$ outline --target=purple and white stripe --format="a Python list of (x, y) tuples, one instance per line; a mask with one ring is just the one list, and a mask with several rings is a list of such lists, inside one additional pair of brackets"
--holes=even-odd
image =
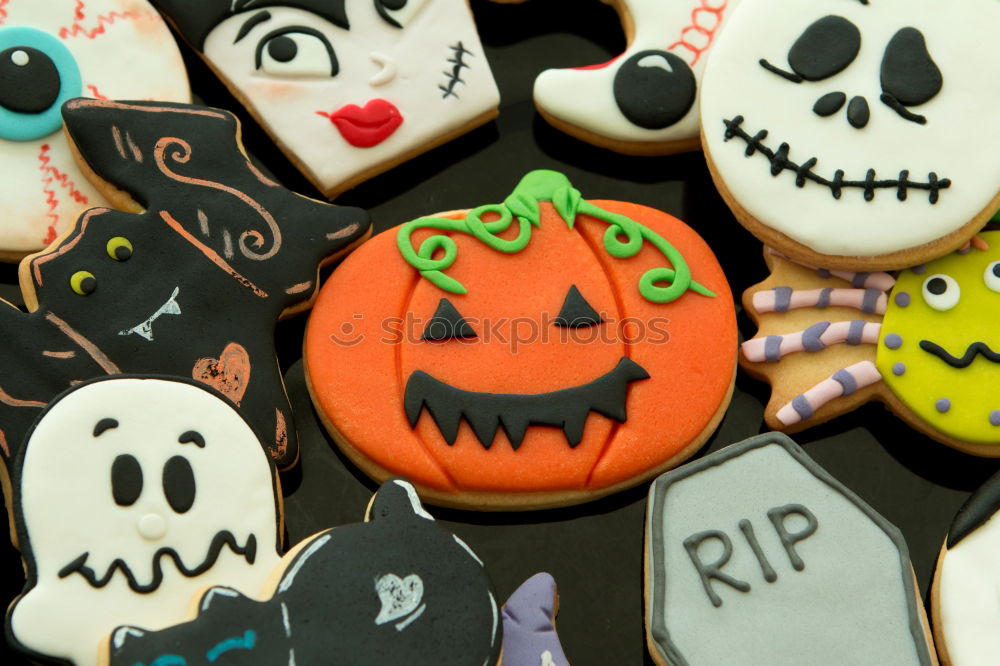
[(814, 270), (820, 277), (827, 278), (831, 276), (847, 281), (855, 288), (874, 288), (888, 293), (895, 285), (895, 280), (890, 274), (883, 272), (875, 272), (871, 273), (865, 272), (854, 272), (821, 268), (793, 259), (773, 248), (767, 247), (769, 253), (801, 266)]
[(859, 320), (852, 321), (820, 322), (804, 330), (787, 334), (754, 338), (743, 343), (742, 350), (746, 360), (753, 362), (776, 362), (788, 354), (800, 352), (818, 352), (832, 345), (845, 343), (849, 345), (876, 344), (880, 333), (881, 324)]
[(812, 417), (816, 410), (835, 399), (850, 395), (858, 390), (883, 380), (873, 361), (863, 361), (840, 370), (805, 392), (797, 396), (789, 403), (779, 409), (776, 415), (779, 421), (787, 427)]
[(781, 286), (755, 293), (752, 298), (753, 307), (760, 313), (776, 312), (781, 313), (796, 309), (811, 307), (821, 309), (832, 306), (853, 308), (869, 314), (885, 314), (888, 299), (887, 294), (877, 289), (869, 288), (864, 289), (828, 288), (808, 290), (798, 290), (785, 286)]

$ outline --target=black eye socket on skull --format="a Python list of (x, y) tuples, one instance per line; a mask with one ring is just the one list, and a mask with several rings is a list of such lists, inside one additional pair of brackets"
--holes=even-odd
[(168, 502), (173, 510), (178, 513), (184, 513), (190, 509), (194, 502), (196, 489), (193, 470), (187, 459), (182, 456), (173, 456), (167, 462), (164, 467), (162, 480), (164, 493)]
[(928, 51), (923, 34), (915, 28), (907, 27), (898, 31), (892, 38), (887, 46), (881, 65), (881, 85), (884, 92), (890, 95), (903, 105), (919, 105), (925, 103), (937, 95), (943, 84), (943, 76)]
[(788, 53), (788, 62), (794, 72), (802, 79), (808, 81), (816, 81), (828, 78), (842, 71), (850, 65), (856, 57), (860, 49), (861, 39), (860, 31), (853, 23), (842, 17), (830, 15), (813, 22), (793, 44)]

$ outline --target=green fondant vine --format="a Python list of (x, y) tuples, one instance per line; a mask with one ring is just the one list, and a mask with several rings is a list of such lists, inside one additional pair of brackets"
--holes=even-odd
[[(541, 219), (540, 201), (549, 201), (571, 230), (578, 215), (589, 215), (610, 225), (603, 236), (604, 249), (614, 258), (625, 259), (638, 255), (645, 242), (653, 245), (673, 266), (649, 269), (639, 280), (639, 292), (648, 301), (659, 304), (672, 302), (689, 290), (708, 297), (715, 297), (712, 292), (692, 279), (690, 269), (681, 253), (665, 239), (645, 226), (629, 218), (605, 210), (585, 200), (562, 173), (546, 170), (529, 172), (502, 204), (483, 205), (469, 211), (464, 219), (422, 218), (403, 224), (397, 235), (397, 244), (402, 257), (435, 286), (449, 293), (464, 294), (468, 292), (462, 284), (445, 273), (457, 258), (457, 244), (446, 234), (431, 235), (415, 250), (410, 236), (420, 228), (471, 235), (493, 250), (510, 254), (522, 251), (529, 243), (533, 227), (539, 227)], [(511, 240), (498, 236), (510, 228), (516, 218), (519, 227), (517, 236)], [(488, 213), (498, 213), (499, 219), (487, 222), (481, 219)]]

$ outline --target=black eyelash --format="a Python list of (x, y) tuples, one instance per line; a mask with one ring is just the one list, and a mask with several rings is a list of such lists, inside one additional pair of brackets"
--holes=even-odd
[(318, 38), (322, 43), (326, 49), (331, 63), (331, 72), (330, 76), (336, 76), (339, 72), (339, 62), (331, 45), (324, 35), (320, 32), (314, 29), (304, 26), (288, 26), (288, 27), (277, 29), (265, 35), (258, 43), (255, 52), (255, 67), (259, 70), (262, 64), (262, 56), (264, 47), (270, 40), (288, 34), (297, 33), (306, 34)]

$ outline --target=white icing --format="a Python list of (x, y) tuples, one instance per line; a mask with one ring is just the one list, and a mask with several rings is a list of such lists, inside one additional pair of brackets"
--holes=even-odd
[[(212, 30), (203, 47), (206, 57), (255, 112), (280, 143), (324, 191), (333, 192), (352, 179), (402, 157), (482, 116), (499, 105), (499, 95), (477, 34), (466, 0), (428, 0), (409, 3), (398, 15), (408, 20), (402, 29), (393, 26), (378, 15), (373, 0), (345, 0), (351, 30), (345, 30), (301, 9), (269, 6), (270, 19), (254, 27), (241, 41), (234, 43), (241, 26), (258, 10), (249, 10), (226, 19)], [(337, 76), (303, 79), (288, 77), (255, 69), (255, 54), (259, 41), (273, 30), (297, 25), (321, 32), (334, 50), (340, 68)], [(385, 99), (397, 107), (403, 119), (401, 126), (380, 143), (366, 149), (349, 144), (327, 116), (348, 104), (364, 107), (372, 99)], [(466, 51), (452, 95), (445, 96), (454, 66), (454, 48), (459, 42)]]
[(550, 650), (544, 650), (540, 656), (540, 666), (556, 666), (558, 665), (554, 662), (552, 654)]
[(482, 561), (472, 550), (465, 542), (456, 535), (452, 535), (457, 544), (461, 546), (480, 566), (484, 566)]
[[(416, 574), (411, 574), (402, 579), (394, 574), (390, 573), (382, 576), (375, 581), (375, 590), (381, 604), (380, 610), (374, 622), (377, 626), (401, 619), (419, 610), (418, 615), (424, 611), (421, 606), (424, 590), (423, 580)], [(398, 624), (397, 629), (402, 630)]]
[[(179, 50), (163, 20), (145, 0), (86, 0), (83, 20), (75, 20), (77, 0), (11, 0), (4, 4), (5, 19), (0, 18), (0, 28), (22, 26), (34, 28), (58, 37), (61, 31), (65, 31), (62, 41), (75, 57), (82, 76), (83, 96), (93, 97), (99, 94), (111, 99), (151, 99), (189, 103), (190, 95), (186, 73)], [(21, 142), (0, 139), (0, 196), (2, 219), (0, 226), (0, 251), (24, 253), (42, 249), (57, 234), (62, 234), (85, 208), (109, 205), (77, 168), (61, 129), (37, 140)]]
[(278, 588), (278, 592), (282, 593), (288, 590), (293, 584), (295, 578), (300, 570), (305, 564), (309, 558), (322, 548), (325, 543), (331, 538), (331, 534), (326, 534), (312, 541), (312, 542), (283, 577), (281, 583)]
[(401, 479), (397, 479), (393, 482), (405, 490), (412, 507), (415, 514), (425, 519), (433, 521), (433, 516), (427, 512), (423, 506), (415, 489), (409, 482)]
[[(881, 255), (916, 247), (950, 234), (980, 214), (997, 194), (1000, 181), (1000, 127), (995, 121), (1000, 101), (1000, 51), (980, 46), (993, 38), (1000, 21), (1000, 4), (994, 0), (967, 0), (945, 3), (934, 0), (909, 0), (788, 2), (783, 0), (745, 0), (715, 43), (703, 81), (701, 103), (706, 150), (733, 198), (757, 220), (822, 254), (850, 256)], [(911, 189), (905, 202), (898, 201), (895, 189), (876, 190), (874, 201), (866, 202), (861, 188), (845, 189), (837, 201), (827, 187), (809, 182), (797, 189), (793, 170), (772, 177), (767, 159), (759, 153), (747, 157), (745, 142), (737, 137), (725, 142), (723, 120), (744, 116), (743, 128), (750, 136), (767, 129), (766, 146), (776, 151), (784, 141), (790, 145), (789, 159), (799, 164), (813, 157), (818, 159), (813, 171), (830, 180), (839, 168), (846, 179), (863, 180), (871, 167), (877, 179), (896, 179), (902, 170), (909, 170), (909, 180), (926, 181), (930, 171), (953, 182), (932, 206), (925, 191)], [(926, 117), (926, 125), (904, 120), (881, 101), (880, 68), (886, 46), (897, 31), (911, 25), (924, 35), (929, 53), (943, 75), (943, 88), (933, 99), (911, 110)], [(829, 14), (844, 17), (858, 27), (861, 35), (860, 53), (845, 70), (823, 81), (794, 84), (762, 68), (760, 58), (788, 70), (787, 51), (808, 25)], [(871, 114), (869, 123), (860, 131), (848, 124), (844, 109), (826, 118), (811, 111), (820, 96), (836, 91), (866, 98)]]
[[(29, 437), (18, 487), (26, 538), (22, 543), (34, 559), (35, 585), (13, 605), (9, 620), (12, 633), (22, 645), (43, 655), (70, 660), (79, 666), (97, 663), (99, 642), (119, 626), (130, 624), (154, 631), (187, 618), (194, 594), (211, 585), (228, 585), (252, 596), (259, 595), (272, 568), (278, 563), (277, 518), (274, 483), (268, 458), (254, 433), (228, 402), (192, 384), (156, 379), (119, 378), (84, 385), (52, 406)], [(104, 588), (94, 588), (77, 572), (61, 577), (59, 572), (85, 552), (87, 565), (101, 578), (118, 557), (125, 562), (141, 585), (153, 582), (153, 556), (159, 549), (172, 548), (189, 570), (204, 562), (211, 540), (221, 530), (229, 530), (241, 547), (252, 534), (257, 541), (254, 565), (224, 546), (215, 565), (193, 579), (181, 575), (170, 558), (160, 557), (164, 579), (155, 592), (134, 593), (119, 570)], [(185, 513), (174, 513), (165, 496), (162, 473), (167, 460), (178, 455), (187, 459), (193, 469), (196, 489), (193, 505)], [(136, 457), (144, 474), (141, 494), (131, 506), (116, 505), (110, 485), (112, 462), (123, 453)], [(149, 515), (157, 515), (164, 524), (163, 538), (152, 540), (139, 535)], [(179, 435), (192, 429), (204, 436), (205, 446), (178, 443)], [(103, 418), (114, 418), (119, 424), (94, 437), (95, 425)]]
[[(623, 115), (617, 104), (613, 91), (613, 83), (620, 66), (637, 53), (647, 50), (667, 50), (691, 65), (696, 81), (700, 83), (709, 51), (702, 52), (696, 59), (693, 50), (680, 45), (668, 48), (682, 40), (700, 49), (714, 46), (714, 38), (706, 35), (705, 31), (717, 33), (740, 0), (620, 0), (623, 9), (630, 14), (635, 27), (633, 39), (626, 51), (609, 66), (599, 69), (552, 69), (543, 71), (534, 82), (534, 101), (539, 108), (558, 119), (612, 140), (634, 142), (660, 142), (681, 141), (698, 138), (700, 126), (697, 101), (680, 121), (664, 129), (652, 130), (636, 126)], [(722, 12), (722, 24), (707, 8), (715, 9)]]
[(119, 335), (126, 335), (135, 334), (149, 341), (153, 341), (154, 337), (152, 327), (153, 323), (161, 316), (166, 314), (179, 315), (182, 313), (180, 306), (176, 299), (179, 293), (179, 286), (174, 288), (167, 301), (156, 310), (150, 317), (131, 328), (120, 331)]
[[(853, 502), (820, 479), (777, 443), (769, 443), (670, 483), (660, 507), (650, 510), (649, 527), (656, 523), (662, 530), (662, 542), (647, 538), (647, 549), (653, 549), (650, 580), (663, 602), (657, 610), (679, 652), (689, 664), (729, 664), (737, 653), (741, 663), (780, 666), (840, 664), (921, 665), (907, 610), (917, 602), (904, 586), (904, 576), (911, 576), (908, 564), (901, 566), (900, 552), (889, 535)], [(710, 600), (684, 543), (685, 539), (708, 530), (720, 530), (731, 540), (732, 554), (720, 571), (750, 585), (745, 593), (715, 579), (710, 584), (722, 603), (717, 608)], [(793, 545), (804, 566), (796, 571), (767, 513), (771, 508), (802, 504), (817, 518), (817, 531)], [(777, 578), (767, 583), (760, 564), (738, 524), (747, 519)], [(722, 559), (723, 545), (716, 537), (702, 541), (696, 552), (705, 564)], [(789, 533), (801, 533), (807, 524), (801, 515), (790, 514), (782, 521)], [(652, 603), (652, 589), (647, 589), (647, 603)]]
[(11, 54), (11, 61), (16, 65), (21, 67), (25, 66), (30, 63), (30, 58), (27, 52), (21, 50), (17, 50)]
[(988, 521), (945, 551), (940, 561), (937, 616), (939, 620), (938, 635), (943, 637), (952, 666), (978, 666), (995, 662), (1000, 649), (1000, 575), (997, 558), (1000, 551), (1000, 520), (995, 513)]

